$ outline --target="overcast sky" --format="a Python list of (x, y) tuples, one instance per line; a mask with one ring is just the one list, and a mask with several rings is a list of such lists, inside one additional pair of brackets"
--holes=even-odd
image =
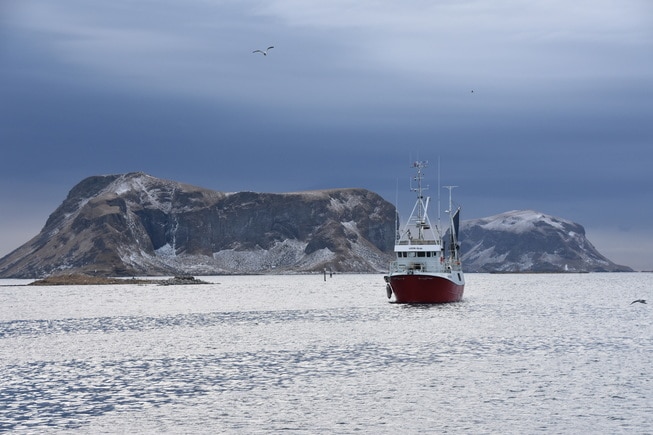
[[(465, 219), (485, 217), (514, 209), (531, 209), (581, 223), (594, 246), (611, 260), (641, 270), (653, 270), (653, 4), (648, 0), (405, 0), (251, 0), (0, 0), (0, 257), (36, 235), (73, 186), (87, 176), (141, 171), (159, 177), (223, 191), (283, 192), (341, 187), (363, 187), (376, 192), (408, 213), (413, 201), (408, 188), (411, 160), (429, 160), (430, 194), (436, 198), (438, 158), (441, 184), (461, 186), (453, 192)], [(251, 51), (273, 45), (267, 56)]]

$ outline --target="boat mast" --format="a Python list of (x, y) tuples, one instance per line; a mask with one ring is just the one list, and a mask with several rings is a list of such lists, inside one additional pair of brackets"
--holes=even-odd
[(418, 231), (418, 240), (424, 240), (424, 229), (430, 227), (425, 220), (426, 210), (428, 203), (428, 197), (425, 205), (422, 191), (428, 189), (428, 187), (422, 187), (422, 181), (423, 177), (422, 173), (422, 169), (428, 166), (428, 161), (417, 161), (413, 163), (413, 167), (417, 169), (417, 175), (412, 179), (417, 181), (417, 187), (415, 188), (411, 186), (411, 191), (417, 192), (418, 199), (417, 204), (417, 220), (416, 224)]
[[(438, 187), (438, 208), (437, 225), (438, 231), (440, 231), (441, 225), (441, 191)], [(440, 170), (440, 156), (438, 156), (437, 186), (440, 186), (441, 179)]]
[(458, 255), (456, 246), (457, 242), (457, 234), (455, 234), (454, 224), (453, 217), (454, 213), (452, 199), (452, 190), (458, 186), (448, 185), (450, 186), (442, 186), (449, 190), (449, 199), (448, 210), (444, 211), (449, 214), (450, 226), (449, 231), (451, 235), (451, 240), (450, 242), (453, 246), (450, 247), (451, 257), (452, 261)]
[(399, 180), (397, 177), (396, 182), (396, 188), (395, 209), (395, 244), (399, 242), (400, 238), (399, 216), (399, 198), (398, 200), (399, 192), (398, 194), (399, 186)]
[(452, 191), (453, 189), (459, 187), (457, 186), (443, 186), (443, 188), (445, 188), (449, 190), (449, 201), (448, 210), (444, 211), (447, 213), (451, 216), (452, 211), (453, 213), (452, 198)]

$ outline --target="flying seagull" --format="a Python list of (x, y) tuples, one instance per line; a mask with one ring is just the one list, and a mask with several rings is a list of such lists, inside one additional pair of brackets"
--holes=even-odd
[(639, 300), (636, 300), (632, 302), (631, 301), (631, 305), (635, 303), (640, 303), (645, 304), (647, 303), (646, 300), (642, 299), (637, 299)]
[(265, 51), (261, 50), (254, 50), (253, 53), (261, 53), (265, 56), (267, 56), (267, 51), (275, 47), (273, 46), (269, 46)]

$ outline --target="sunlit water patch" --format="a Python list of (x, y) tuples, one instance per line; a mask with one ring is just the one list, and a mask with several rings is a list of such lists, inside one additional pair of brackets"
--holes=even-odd
[(94, 432), (275, 433), (283, 430), (298, 433), (417, 433), (421, 432), (520, 433), (577, 433), (591, 431), (606, 433), (644, 433), (653, 425), (653, 384), (649, 379), (653, 348), (650, 305), (629, 303), (636, 298), (651, 298), (651, 274), (511, 275), (469, 274), (464, 302), (438, 306), (389, 305), (381, 275), (338, 275), (324, 281), (321, 276), (213, 277), (209, 286), (0, 287), (0, 343), (2, 347), (0, 381), (0, 430), (40, 433), (55, 432)]

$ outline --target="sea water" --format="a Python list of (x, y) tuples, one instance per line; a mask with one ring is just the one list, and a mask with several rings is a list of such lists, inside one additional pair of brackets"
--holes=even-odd
[[(22, 433), (296, 433), (300, 434), (394, 433), (651, 433), (653, 429), (653, 311), (653, 273), (618, 273), (612, 274), (503, 275), (469, 274), (463, 302), (434, 306), (388, 304), (382, 275), (225, 276), (204, 278), (210, 285), (165, 286), (149, 285), (35, 287), (8, 280), (0, 281), (0, 430)], [(651, 304), (631, 303), (634, 299), (648, 299)]]

